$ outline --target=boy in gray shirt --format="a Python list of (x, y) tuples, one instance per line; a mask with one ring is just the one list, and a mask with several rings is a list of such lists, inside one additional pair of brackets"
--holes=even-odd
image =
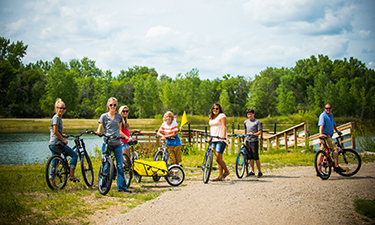
[(256, 162), (257, 170), (258, 168), (258, 173), (257, 178), (261, 177), (262, 175), (259, 157), (259, 143), (258, 136), (261, 135), (262, 131), (262, 123), (254, 118), (255, 114), (254, 110), (252, 109), (247, 109), (247, 114), (248, 120), (245, 121), (244, 124), (245, 135), (249, 135), (246, 139), (246, 145), (249, 151), (248, 154), (250, 160), (250, 164), (251, 170), (249, 174), (246, 175), (249, 176), (253, 176), (255, 175), (254, 170), (254, 161)]

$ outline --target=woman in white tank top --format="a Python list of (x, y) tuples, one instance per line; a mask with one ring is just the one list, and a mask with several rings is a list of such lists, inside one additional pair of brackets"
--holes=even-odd
[(221, 106), (217, 103), (216, 103), (211, 107), (211, 112), (209, 116), (210, 134), (212, 136), (217, 136), (221, 137), (221, 139), (215, 138), (214, 137), (212, 141), (213, 149), (215, 149), (215, 158), (218, 164), (219, 170), (219, 177), (216, 178), (211, 181), (221, 181), (225, 179), (229, 174), (229, 171), (227, 167), (225, 162), (223, 160), (223, 153), (226, 147), (226, 140), (227, 136), (226, 127), (226, 118), (225, 114), (224, 114)]

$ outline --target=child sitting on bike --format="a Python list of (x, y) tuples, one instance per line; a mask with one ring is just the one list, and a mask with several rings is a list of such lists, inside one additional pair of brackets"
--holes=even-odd
[[(167, 143), (168, 154), (170, 159), (170, 164), (177, 164), (177, 165), (182, 162), (181, 155), (181, 143), (180, 139), (178, 135), (178, 125), (177, 123), (174, 119), (174, 114), (169, 111), (164, 114), (164, 121), (159, 129), (157, 135), (161, 137), (160, 139), (167, 142)], [(172, 137), (175, 139), (170, 139)]]

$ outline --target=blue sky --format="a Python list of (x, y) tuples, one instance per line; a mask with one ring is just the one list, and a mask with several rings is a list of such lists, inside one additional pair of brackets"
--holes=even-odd
[(96, 66), (103, 70), (112, 70), (114, 77), (122, 70), (137, 65), (155, 68), (159, 75), (164, 74), (173, 78), (179, 73), (183, 74), (195, 67), (199, 70), (201, 79), (214, 79), (227, 74), (252, 78), (267, 67), (293, 67), (296, 61), (318, 54), (328, 55), (330, 59), (357, 58), (371, 68), (375, 68), (375, 0), (354, 0), (350, 1), (330, 0), (231, 0), (191, 0), (187, 1), (169, 0), (142, 0), (138, 1), (118, 0), (99, 1), (55, 0), (24, 1), (20, 0), (0, 0), (0, 35), (14, 42), (21, 40), (28, 45), (27, 54), (23, 60), (25, 64), (39, 60), (52, 61), (54, 57), (60, 57), (62, 61), (68, 62), (72, 59), (80, 59), (86, 57), (97, 62)]

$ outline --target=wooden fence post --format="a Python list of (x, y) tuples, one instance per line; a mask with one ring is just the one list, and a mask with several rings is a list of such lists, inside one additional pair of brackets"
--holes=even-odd
[(351, 122), (351, 131), (350, 129), (351, 136), (352, 148), (355, 149), (356, 148), (355, 145), (355, 135), (352, 135), (353, 131), (354, 133), (355, 127), (355, 122)]

